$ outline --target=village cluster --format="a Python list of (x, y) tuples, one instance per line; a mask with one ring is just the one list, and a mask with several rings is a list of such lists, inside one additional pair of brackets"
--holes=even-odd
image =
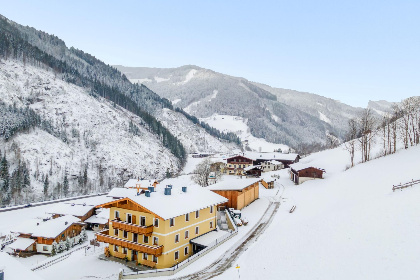
[(217, 240), (225, 239), (236, 231), (238, 226), (247, 224), (247, 220), (239, 211), (259, 198), (260, 187), (273, 190), (276, 177), (270, 172), (290, 167), (290, 178), (296, 185), (311, 179), (322, 178), (325, 170), (299, 163), (300, 156), (296, 154), (270, 153), (248, 153), (226, 157), (216, 157), (207, 154), (193, 155), (193, 157), (209, 157), (214, 164), (218, 164), (223, 174), (223, 178), (216, 181), (213, 172), (209, 174), (209, 179), (214, 181), (207, 187), (200, 187), (196, 185), (184, 185), (174, 179), (165, 179), (164, 182), (152, 179), (129, 179), (123, 187), (116, 187), (107, 194), (60, 203), (50, 209), (45, 216), (23, 222), (11, 230), (12, 235), (6, 247), (10, 254), (22, 257), (29, 257), (35, 254), (55, 255), (87, 240), (86, 230), (95, 231), (95, 240), (91, 240), (92, 246), (101, 242), (108, 244), (100, 258), (122, 260), (129, 266), (161, 269), (175, 266), (204, 249)]

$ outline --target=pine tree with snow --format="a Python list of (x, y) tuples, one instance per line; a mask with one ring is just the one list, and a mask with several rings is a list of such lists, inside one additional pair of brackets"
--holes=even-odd
[(69, 240), (68, 236), (65, 242), (65, 249), (68, 250), (69, 250), (71, 246), (70, 242), (70, 238)]
[(67, 175), (66, 173), (64, 177), (63, 188), (64, 195), (66, 198), (69, 192), (69, 184)]
[(54, 241), (52, 245), (51, 255), (53, 256), (57, 254), (57, 243)]
[(45, 178), (43, 188), (44, 198), (46, 199), (48, 196), (49, 180), (48, 182), (48, 173)]

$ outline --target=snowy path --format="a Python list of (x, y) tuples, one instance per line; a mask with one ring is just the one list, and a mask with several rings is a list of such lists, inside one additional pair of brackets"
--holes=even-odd
[(248, 234), (241, 239), (224, 254), (209, 265), (201, 270), (189, 275), (183, 276), (175, 279), (179, 280), (190, 279), (210, 279), (219, 275), (223, 273), (232, 266), (241, 254), (247, 250), (249, 246), (258, 240), (261, 235), (268, 227), (271, 223), (277, 212), (280, 206), (280, 197), (277, 192), (275, 197), (270, 197), (270, 202), (264, 214), (258, 222), (251, 230)]

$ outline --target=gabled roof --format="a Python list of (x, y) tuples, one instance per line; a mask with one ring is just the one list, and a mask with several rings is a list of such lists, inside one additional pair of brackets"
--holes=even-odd
[(262, 168), (262, 166), (258, 165), (253, 165), (255, 166), (250, 165), (252, 166), (249, 166), (245, 168), (244, 167), (244, 171), (247, 171), (255, 169), (261, 170)]
[(86, 214), (94, 208), (94, 206), (85, 204), (65, 203), (61, 203), (46, 212), (50, 214), (67, 215), (71, 215), (79, 217), (85, 216)]
[(299, 162), (299, 163), (292, 164), (291, 163), (290, 168), (296, 171), (300, 171), (308, 168), (314, 168), (324, 172), (327, 172), (324, 169), (316, 167), (311, 166), (310, 164), (306, 163)]
[(212, 206), (227, 202), (227, 199), (217, 194), (199, 186), (187, 186), (187, 192), (182, 192), (182, 186), (178, 186), (174, 185), (171, 190), (171, 195), (164, 195), (164, 186), (158, 186), (155, 192), (152, 192), (148, 198), (143, 194), (137, 195), (137, 189), (115, 188), (109, 193), (116, 197), (120, 197), (120, 199), (115, 201), (103, 204), (102, 207), (111, 207), (111, 205), (117, 205), (117, 203), (134, 203), (145, 212), (149, 212), (162, 219), (165, 220), (179, 216)]
[(236, 156), (232, 156), (226, 159), (227, 160), (232, 159), (238, 157), (244, 158), (248, 160), (253, 161), (253, 159), (246, 156), (240, 155), (234, 155)]
[(30, 246), (35, 243), (35, 241), (34, 239), (18, 237), (13, 243), (8, 246), (10, 248), (16, 250), (25, 250)]
[(263, 179), (257, 178), (242, 178), (229, 175), (225, 176), (224, 175), (223, 181), (221, 181), (215, 184), (208, 186), (207, 189), (212, 190), (242, 190), (251, 185), (262, 180)]

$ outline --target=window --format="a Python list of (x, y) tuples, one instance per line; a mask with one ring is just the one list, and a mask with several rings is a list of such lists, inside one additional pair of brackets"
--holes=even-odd
[(154, 261), (157, 265), (158, 261), (158, 257), (157, 256), (153, 256), (153, 263)]
[(119, 211), (115, 211), (115, 219), (119, 219), (120, 215), (119, 217)]
[(136, 242), (137, 244), (138, 240), (138, 234), (137, 233), (133, 233), (133, 242)]
[(128, 249), (124, 247), (123, 248), (123, 254), (127, 254), (128, 253)]
[(179, 258), (179, 251), (176, 251), (174, 255), (175, 256), (175, 260), (178, 260)]
[(48, 246), (43, 246), (43, 251), (48, 251)]
[(127, 214), (127, 221), (126, 219), (127, 223), (132, 223), (132, 215), (131, 214)]
[(195, 234), (198, 235), (199, 233), (199, 229), (198, 225), (195, 229)]
[(143, 260), (147, 260), (148, 258), (148, 254), (147, 253), (143, 253)]
[(214, 210), (212, 205), (211, 207), (210, 205), (210, 213), (213, 213), (213, 209)]
[(114, 229), (114, 235), (118, 237), (119, 233), (118, 229)]
[(146, 222), (146, 218), (142, 216), (141, 218), (140, 216), (140, 224), (141, 226), (145, 226)]
[(179, 234), (176, 234), (175, 237), (175, 243), (178, 243), (179, 241)]
[(187, 221), (188, 223), (189, 219), (189, 214), (188, 212), (185, 216), (185, 221)]
[(185, 239), (188, 239), (189, 237), (189, 231), (187, 231), (189, 230), (185, 231)]
[(114, 251), (117, 252), (119, 251), (119, 249), (117, 245), (114, 245)]
[(124, 238), (128, 238), (128, 232), (124, 230), (123, 232), (123, 236)]
[(214, 222), (210, 221), (210, 228), (213, 228), (213, 223)]
[(143, 243), (149, 243), (149, 237), (144, 235), (143, 241), (145, 242)]
[(159, 244), (158, 239), (158, 237), (153, 237), (153, 245), (157, 245), (156, 246)]
[(195, 214), (195, 218), (199, 218), (199, 211), (196, 211)]
[(174, 218), (171, 218), (170, 221), (170, 227), (173, 227), (174, 225)]
[(184, 254), (185, 256), (188, 255), (189, 251), (189, 247), (185, 247), (184, 250)]
[(154, 226), (157, 227), (159, 227), (159, 219), (157, 218), (155, 218), (154, 222)]

